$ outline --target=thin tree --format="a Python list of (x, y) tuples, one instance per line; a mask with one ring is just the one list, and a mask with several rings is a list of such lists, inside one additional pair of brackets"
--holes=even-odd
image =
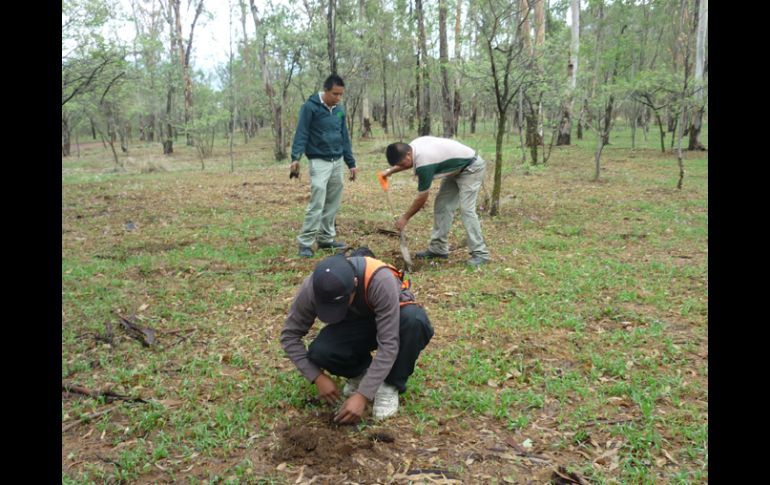
[(415, 0), (415, 9), (417, 14), (418, 30), (418, 39), (421, 63), (420, 64), (420, 72), (422, 89), (420, 118), (418, 128), (418, 132), (420, 136), (431, 135), (430, 85), (428, 66), (427, 44), (424, 21), (424, 14), (422, 0)]
[(461, 49), (461, 42), (462, 36), (461, 26), (462, 0), (456, 0), (456, 5), (454, 49), (454, 63), (456, 67), (454, 71), (455, 79), (455, 86), (453, 104), (453, 131), (456, 135), (459, 130), (459, 120), (462, 102), (460, 92), (461, 86), (460, 77)]
[(192, 77), (190, 71), (190, 63), (195, 26), (203, 8), (203, 0), (200, 0), (195, 7), (194, 17), (191, 24), (188, 38), (186, 44), (183, 40), (183, 34), (181, 21), (180, 6), (181, 0), (169, 0), (174, 15), (175, 39), (178, 57), (181, 67), (183, 79), (184, 105), (184, 121), (188, 147), (194, 145), (192, 134), (188, 128), (192, 120), (193, 97), (192, 88)]
[[(372, 137), (371, 124), (371, 111), (368, 91), (369, 79), (371, 72), (368, 56), (364, 54), (363, 59), (363, 77), (361, 85), (362, 109), (362, 126), (361, 137), (366, 139)], [(361, 27), (357, 35), (362, 46), (366, 44), (364, 37), (364, 30), (368, 28), (365, 5), (365, 0), (359, 0), (359, 24)]]
[[(539, 128), (539, 105), (542, 94), (540, 88), (536, 88), (537, 92), (534, 94), (535, 100), (531, 99), (530, 95), (526, 90), (522, 93), (524, 98), (524, 110), (526, 125), (526, 145), (530, 148), (532, 163), (537, 165), (538, 161), (537, 148), (542, 143), (542, 139)], [(520, 25), (518, 31), (518, 35), (524, 51), (526, 55), (530, 57), (530, 66), (536, 73), (539, 69), (536, 60), (536, 53), (531, 38), (530, 10), (533, 5), (527, 0), (519, 0), (519, 7)]]
[[(330, 71), (331, 74), (337, 74), (336, 38), (336, 4), (335, 0), (328, 0), (327, 13), (327, 53), (329, 61)], [(253, 0), (250, 0), (252, 4), (252, 9), (254, 9), (253, 4)]]
[(517, 31), (521, 29), (526, 15), (520, 16), (519, 24), (514, 20), (517, 12), (513, 4), (503, 1), (487, 0), (483, 14), (477, 20), (490, 64), (492, 86), (495, 97), (495, 106), (497, 113), (496, 146), (494, 179), (490, 215), (495, 216), (499, 214), (503, 150), (503, 141), (508, 111), (513, 100), (522, 88), (531, 59), (527, 44), (517, 37)]
[(268, 54), (267, 50), (268, 36), (264, 23), (260, 16), (254, 0), (250, 0), (250, 7), (255, 27), (257, 45), (259, 50), (258, 54), (260, 67), (265, 95), (267, 99), (269, 111), (273, 116), (272, 129), (274, 140), (274, 155), (276, 160), (280, 161), (287, 158), (287, 152), (285, 146), (285, 137), (283, 129), (283, 118), (282, 111), (283, 105), (277, 99), (276, 93), (271, 80), (271, 76), (268, 61)]
[(448, 72), (448, 46), (446, 26), (447, 12), (446, 0), (439, 0), (439, 32), (440, 62), (442, 101), (443, 137), (450, 138), (454, 136), (454, 128), (452, 102), (449, 83)]
[(689, 139), (688, 150), (705, 150), (705, 148), (699, 139), (705, 107), (704, 98), (704, 87), (703, 82), (707, 69), (705, 59), (705, 49), (706, 35), (708, 23), (708, 0), (700, 0), (699, 4), (696, 49), (696, 60), (694, 77), (695, 85), (695, 89), (696, 111), (693, 117), (693, 121), (689, 131)]
[(570, 0), (571, 20), (571, 38), (568, 65), (567, 64), (568, 87), (567, 94), (562, 104), (562, 118), (559, 127), (559, 134), (556, 142), (557, 146), (570, 145), (571, 141), (572, 110), (577, 82), (579, 43), (579, 34), (580, 4), (579, 0)]
[(235, 120), (235, 97), (234, 92), (233, 69), (232, 26), (232, 5), (230, 0), (228, 0), (229, 26), (229, 60), (228, 64), (230, 100), (229, 113), (230, 113), (229, 124), (229, 145), (230, 173), (234, 172), (233, 144)]

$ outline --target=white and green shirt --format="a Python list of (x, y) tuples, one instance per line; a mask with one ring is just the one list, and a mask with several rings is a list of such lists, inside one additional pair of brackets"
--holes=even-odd
[(471, 163), (476, 155), (474, 150), (459, 142), (451, 139), (429, 136), (423, 136), (415, 139), (409, 144), (412, 150), (413, 167), (418, 180), (418, 192), (424, 192), (430, 188), (433, 180), (451, 175), (457, 174)]

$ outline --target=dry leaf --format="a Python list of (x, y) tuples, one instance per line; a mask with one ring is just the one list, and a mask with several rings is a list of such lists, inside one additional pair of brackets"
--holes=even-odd
[(144, 304), (143, 304), (138, 308), (137, 312), (141, 312), (148, 308), (149, 305), (146, 303)]
[(679, 463), (664, 449), (662, 449), (663, 454), (672, 462), (675, 464), (679, 465)]
[(286, 469), (288, 463), (284, 462), (275, 467), (277, 471), (282, 471)]
[(488, 380), (487, 384), (489, 387), (496, 388), (498, 387), (498, 384), (494, 381), (496, 380), (491, 379), (489, 380)]

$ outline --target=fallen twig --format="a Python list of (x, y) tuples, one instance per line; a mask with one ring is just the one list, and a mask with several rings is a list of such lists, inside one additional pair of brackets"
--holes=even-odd
[(626, 419), (605, 420), (603, 419), (599, 420), (595, 420), (591, 422), (586, 423), (585, 426), (593, 426), (601, 424), (609, 425), (614, 424), (619, 424), (629, 422), (634, 422), (639, 421), (640, 418), (628, 418)]
[(386, 229), (382, 228), (377, 228), (376, 231), (378, 233), (384, 234), (389, 236), (396, 237), (400, 238), (401, 236), (400, 232)]
[(512, 438), (509, 438), (504, 441), (507, 445), (514, 449), (516, 455), (527, 458), (533, 461), (541, 462), (545, 463), (549, 463), (550, 459), (548, 457), (528, 452), (516, 443)]
[(568, 473), (566, 469), (560, 466), (558, 469), (554, 468), (550, 483), (561, 485), (572, 484), (587, 485), (585, 481), (581, 477), (575, 473)]
[(104, 397), (109, 402), (116, 400), (121, 400), (129, 402), (135, 402), (146, 403), (148, 402), (140, 398), (134, 398), (127, 396), (117, 394), (110, 391), (92, 391), (76, 385), (66, 383), (62, 382), (62, 391), (72, 394), (79, 394), (95, 398)]
[(148, 347), (152, 346), (156, 342), (155, 335), (155, 330), (150, 328), (142, 327), (136, 324), (129, 319), (115, 312), (115, 315), (119, 317), (120, 321), (121, 327), (124, 328), (131, 337), (139, 341), (143, 346)]
[(170, 345), (174, 346), (188, 339), (196, 333), (197, 333), (197, 329), (193, 330), (187, 334), (180, 337), (177, 341)]
[(114, 409), (113, 407), (96, 412), (82, 415), (73, 422), (69, 423), (61, 428), (63, 433), (73, 428), (82, 423), (87, 422), (97, 417), (108, 413)]

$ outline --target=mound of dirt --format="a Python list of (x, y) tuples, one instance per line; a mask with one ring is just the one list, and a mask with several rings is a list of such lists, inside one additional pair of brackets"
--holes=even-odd
[(358, 449), (372, 449), (373, 445), (371, 441), (353, 436), (346, 436), (347, 432), (330, 428), (326, 429), (317, 429), (305, 426), (298, 427), (283, 427), (279, 432), (280, 440), (278, 449), (274, 453), (274, 459), (281, 462), (286, 461), (294, 464), (315, 465), (326, 463), (342, 464), (350, 461), (352, 453)]
[[(273, 453), (273, 459), (278, 463), (287, 462), (296, 466), (301, 465), (325, 468), (335, 468), (344, 469), (351, 465), (354, 457), (362, 452), (371, 457), (378, 455), (376, 447), (391, 446), (394, 442), (393, 434), (385, 430), (376, 430), (360, 431), (356, 426), (342, 426), (334, 424), (329, 414), (281, 426), (276, 430), (279, 438), (277, 446)], [(327, 469), (327, 473), (335, 470)]]

